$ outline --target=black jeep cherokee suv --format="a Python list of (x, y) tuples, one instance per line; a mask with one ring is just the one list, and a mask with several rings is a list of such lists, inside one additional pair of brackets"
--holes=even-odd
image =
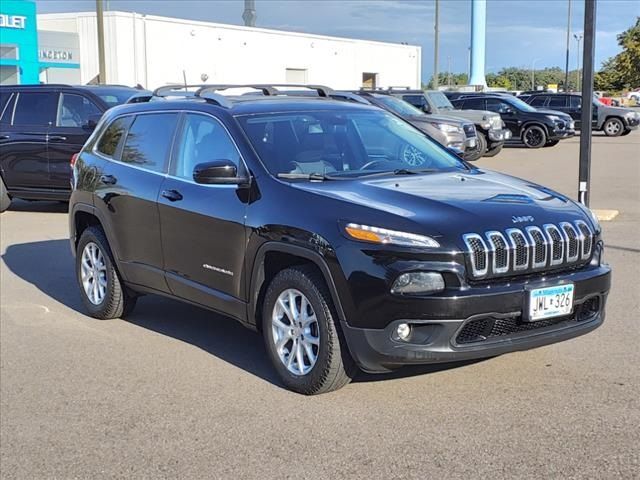
[(8, 208), (12, 197), (33, 200), (67, 200), (70, 193), (70, 162), (73, 155), (79, 152), (103, 113), (111, 107), (125, 102), (141, 91), (126, 86), (110, 85), (75, 86), (54, 84), (41, 85), (17, 85), (0, 87), (0, 213)]
[[(228, 315), (263, 334), (267, 353), (284, 383), (293, 390), (312, 395), (345, 386), (357, 371), (383, 372), (405, 365), (488, 357), (553, 343), (582, 335), (602, 325), (611, 272), (604, 262), (600, 227), (588, 209), (540, 185), (470, 166), (400, 118), (375, 107), (330, 99), (326, 90), (318, 86), (318, 97), (281, 95), (275, 86), (258, 86), (258, 95), (233, 95), (230, 86), (202, 87), (193, 97), (120, 106), (108, 111), (75, 162), (70, 209), (70, 237), (82, 299), (91, 316), (104, 319), (128, 315), (140, 294), (166, 295)], [(405, 163), (408, 151), (417, 163)]]
[(499, 113), (506, 126), (512, 133), (512, 141), (522, 141), (527, 148), (538, 148), (556, 145), (561, 140), (569, 138), (575, 135), (575, 124), (570, 116), (560, 111), (536, 109), (518, 98), (511, 95), (489, 94), (479, 94), (475, 96), (467, 96), (451, 101), (455, 107), (464, 110), (468, 109), (477, 110), (487, 110)]

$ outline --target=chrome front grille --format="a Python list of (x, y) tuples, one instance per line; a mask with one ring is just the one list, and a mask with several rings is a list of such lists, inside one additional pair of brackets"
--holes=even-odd
[(594, 233), (586, 222), (579, 220), (573, 223), (565, 222), (557, 224), (546, 224), (542, 227), (528, 226), (524, 230), (516, 228), (507, 229), (504, 233), (496, 230), (488, 231), (483, 234), (471, 233), (463, 235), (463, 240), (467, 248), (471, 275), (475, 278), (512, 275), (573, 265), (588, 260), (591, 256), (594, 244)]

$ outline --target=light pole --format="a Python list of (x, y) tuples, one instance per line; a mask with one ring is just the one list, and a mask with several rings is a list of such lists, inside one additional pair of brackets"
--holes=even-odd
[(531, 90), (535, 90), (535, 63), (541, 59), (537, 58), (532, 61), (531, 68)]
[(565, 71), (564, 88), (565, 94), (568, 90), (569, 68), (570, 44), (571, 17), (571, 0), (567, 0), (568, 2), (567, 30), (566, 35), (566, 54)]
[(434, 65), (433, 84), (433, 88), (437, 90), (439, 85), (439, 21), (439, 0), (435, 0), (435, 10), (434, 33)]
[(105, 52), (104, 35), (103, 4), (102, 0), (96, 0), (96, 12), (97, 28), (98, 50), (99, 79), (98, 83), (102, 84), (106, 84), (106, 71)]
[(580, 90), (580, 42), (581, 42), (583, 38), (583, 34), (579, 33), (581, 34), (575, 33), (574, 37), (577, 42), (577, 61), (576, 82), (576, 90)]

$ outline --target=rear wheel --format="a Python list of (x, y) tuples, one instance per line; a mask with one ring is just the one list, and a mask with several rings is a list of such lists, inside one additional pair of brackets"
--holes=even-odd
[(608, 136), (620, 136), (624, 131), (624, 125), (622, 121), (618, 118), (611, 118), (606, 120), (603, 126), (604, 133)]
[(347, 349), (332, 300), (323, 278), (312, 266), (303, 266), (286, 269), (277, 274), (268, 287), (264, 300), (262, 328), (266, 349), (273, 365), (285, 385), (291, 390), (308, 395), (324, 393), (338, 389), (349, 383), (357, 369)]
[(487, 141), (483, 133), (478, 131), (476, 138), (477, 145), (475, 150), (474, 150), (469, 154), (465, 156), (465, 160), (470, 161), (475, 161), (481, 158), (485, 154), (487, 147)]
[(548, 140), (545, 146), (547, 147), (551, 147), (557, 145), (559, 142), (559, 140)]
[(8, 193), (6, 187), (2, 178), (0, 176), (0, 213), (6, 211), (9, 207), (11, 203), (11, 198)]
[(532, 125), (525, 129), (522, 135), (522, 140), (525, 145), (529, 148), (540, 148), (544, 146), (547, 141), (547, 137), (544, 128), (538, 125)]
[(112, 254), (106, 238), (101, 228), (93, 226), (86, 229), (82, 234), (76, 250), (76, 268), (77, 278), (83, 302), (90, 315), (99, 319), (110, 319), (124, 317), (133, 310), (137, 299), (127, 293), (122, 284), (114, 263)]

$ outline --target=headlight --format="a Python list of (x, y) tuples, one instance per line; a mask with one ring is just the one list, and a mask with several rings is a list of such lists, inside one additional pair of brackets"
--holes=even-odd
[(350, 223), (345, 226), (344, 230), (349, 237), (356, 240), (379, 244), (388, 244), (404, 246), (436, 248), (440, 246), (438, 242), (431, 237), (427, 236), (404, 232), (395, 231), (382, 228), (352, 223)]
[(458, 133), (463, 131), (460, 127), (449, 124), (439, 123), (432, 122), (431, 124), (442, 131), (448, 133)]
[(486, 130), (490, 129), (491, 125), (491, 122), (487, 121), (485, 122), (483, 122), (480, 124), (481, 128), (485, 129)]
[(412, 272), (401, 274), (395, 281), (392, 287), (391, 292), (395, 294), (422, 294), (433, 293), (441, 291), (445, 289), (445, 283), (441, 274), (436, 272)]
[(561, 121), (561, 118), (555, 115), (548, 115), (547, 118), (554, 122), (557, 122)]
[(580, 207), (590, 218), (595, 229), (595, 233), (597, 233), (601, 232), (601, 226), (598, 219), (596, 215), (592, 210), (581, 203), (577, 201), (577, 203)]

